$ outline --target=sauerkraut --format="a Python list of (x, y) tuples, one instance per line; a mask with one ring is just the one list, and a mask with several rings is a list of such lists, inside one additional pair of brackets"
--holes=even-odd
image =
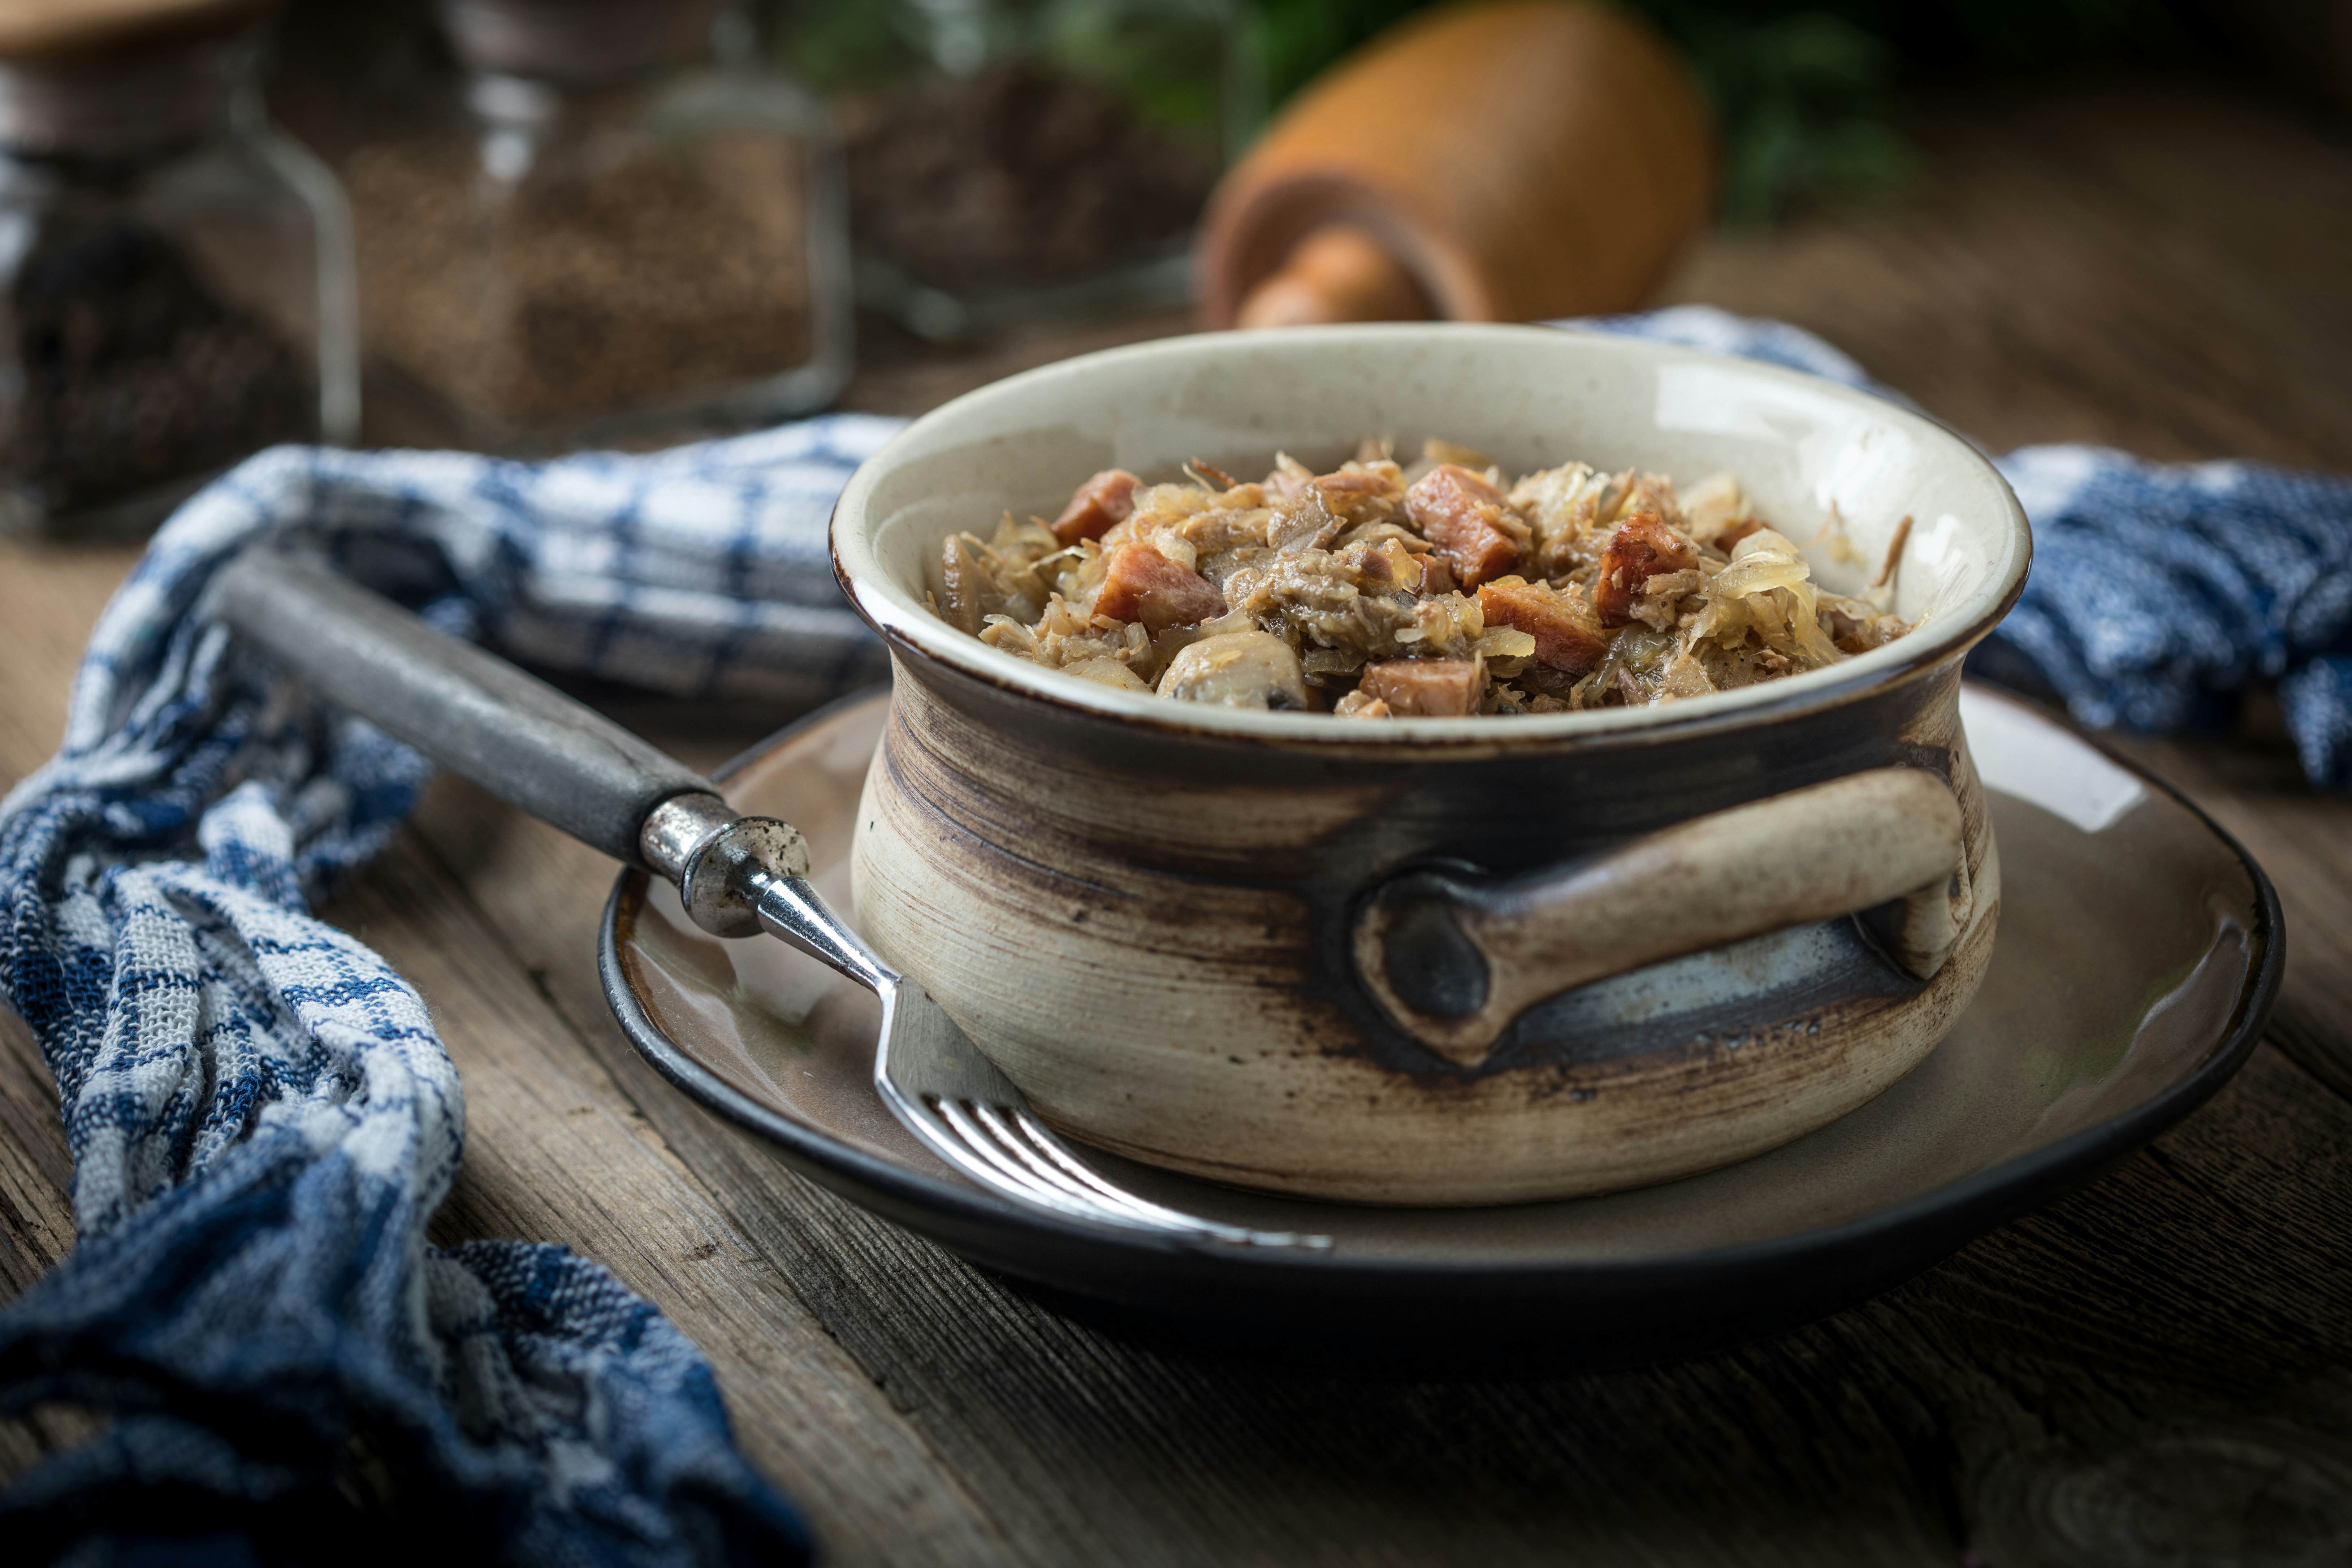
[[(1408, 468), (1378, 441), (1323, 475), (1279, 454), (1264, 479), (1245, 481), (1196, 462), (1177, 481), (1151, 484), (1120, 469), (1090, 477), (1055, 520), (1003, 518), (988, 539), (969, 531), (947, 540), (935, 565), (930, 605), (941, 618), (1000, 649), (1078, 678), (1180, 700), (1320, 711), (1356, 719), (1557, 712), (1673, 701), (1820, 668), (1882, 645), (1911, 629), (1889, 609), (1908, 519), (1900, 521), (1874, 579), (1859, 597), (1826, 591), (1797, 545), (1757, 514), (1735, 479), (1718, 475), (1681, 494), (1666, 477), (1568, 463), (1508, 482), (1475, 451), (1433, 440)], [(1856, 554), (1834, 513), (1820, 534), (1834, 560)]]

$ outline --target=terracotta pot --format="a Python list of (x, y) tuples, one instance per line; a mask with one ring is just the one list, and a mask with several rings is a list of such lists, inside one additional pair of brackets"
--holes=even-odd
[[(1795, 373), (1623, 339), (1532, 328), (1412, 324), (1200, 336), (1115, 350), (1031, 372), (967, 395), (919, 420), (852, 479), (834, 521), (835, 566), (855, 605), (888, 640), (898, 670), (892, 722), (868, 778), (855, 850), (856, 918), (875, 945), (934, 994), (1059, 1129), (1130, 1158), (1245, 1185), (1371, 1203), (1471, 1204), (1562, 1196), (1647, 1184), (1738, 1160), (1822, 1125), (1881, 1092), (1929, 1052), (1972, 995), (1991, 954), (1999, 863), (1956, 710), (1961, 658), (2015, 598), (2031, 552), (2026, 520), (1997, 472), (1962, 439), (1899, 406)], [(1728, 469), (1791, 538), (1811, 539), (1835, 506), (1851, 548), (1813, 547), (1818, 579), (1853, 590), (1903, 532), (1896, 609), (1924, 623), (1893, 645), (1800, 678), (1662, 707), (1540, 717), (1367, 721), (1184, 704), (1087, 683), (986, 647), (926, 609), (926, 570), (948, 535), (1012, 511), (1051, 516), (1078, 479), (1111, 465), (1171, 477), (1187, 458), (1257, 472), (1278, 447), (1315, 465), (1343, 458), (1366, 433), (1474, 444), (1515, 473), (1576, 458), (1696, 479)]]

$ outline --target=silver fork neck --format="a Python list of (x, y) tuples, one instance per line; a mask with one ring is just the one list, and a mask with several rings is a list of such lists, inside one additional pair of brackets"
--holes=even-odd
[(902, 976), (879, 958), (841, 921), (805, 877), (766, 878), (757, 898), (756, 911), (761, 924), (768, 932), (827, 964), (880, 995), (887, 996), (901, 985)]
[(639, 852), (647, 868), (678, 886), (688, 913), (697, 925), (715, 935), (731, 939), (769, 932), (880, 994), (900, 984), (900, 974), (880, 960), (830, 908), (806, 878), (812, 865), (806, 842), (797, 829), (775, 818), (740, 816), (717, 795), (691, 792), (663, 801), (647, 816), (638, 834)]

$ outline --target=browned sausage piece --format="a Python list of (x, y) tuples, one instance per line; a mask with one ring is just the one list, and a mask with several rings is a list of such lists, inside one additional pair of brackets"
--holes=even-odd
[(1608, 651), (1609, 642), (1593, 610), (1580, 595), (1512, 576), (1481, 585), (1477, 596), (1482, 616), (1488, 626), (1507, 626), (1529, 634), (1536, 641), (1535, 658), (1544, 665), (1580, 677), (1598, 666)]
[(1698, 558), (1695, 545), (1664, 522), (1654, 511), (1636, 512), (1619, 524), (1604, 551), (1591, 596), (1602, 626), (1622, 626), (1633, 621), (1632, 606), (1650, 576), (1696, 567)]
[(1396, 659), (1367, 665), (1359, 689), (1376, 701), (1384, 702), (1394, 716), (1460, 717), (1475, 713), (1486, 680), (1482, 660), (1475, 658)]
[(1111, 527), (1132, 512), (1134, 493), (1140, 482), (1137, 476), (1121, 469), (1098, 472), (1077, 488), (1066, 507), (1050, 526), (1057, 543), (1066, 548), (1082, 540), (1099, 538)]
[(1450, 565), (1460, 586), (1469, 589), (1517, 565), (1524, 547), (1507, 527), (1503, 494), (1485, 478), (1457, 465), (1444, 463), (1425, 475), (1407, 490), (1404, 503), (1412, 523)]
[(1152, 632), (1223, 615), (1226, 607), (1219, 589), (1196, 573), (1175, 563), (1148, 542), (1133, 542), (1118, 546), (1109, 556), (1106, 578), (1095, 604), (1095, 613), (1124, 621), (1139, 621)]

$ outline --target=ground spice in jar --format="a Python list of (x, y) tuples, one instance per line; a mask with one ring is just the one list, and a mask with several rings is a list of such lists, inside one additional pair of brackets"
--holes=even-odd
[(43, 231), (7, 284), (11, 348), (23, 379), (0, 454), (0, 475), (26, 524), (127, 502), (153, 491), (173, 496), (265, 445), (317, 438), (319, 413), (317, 384), (284, 338), (214, 292), (177, 241), (127, 217), (88, 224), (62, 220)]
[(952, 290), (1066, 280), (1181, 240), (1196, 220), (1218, 171), (1207, 154), (1146, 123), (1108, 93), (1083, 80), (1016, 61), (966, 79), (935, 79), (904, 88), (853, 111), (847, 145), (853, 226), (861, 247), (886, 257), (924, 282)]
[(813, 334), (802, 153), (791, 140), (727, 129), (670, 142), (638, 137), (567, 141), (509, 180), (488, 168), (480, 137), (455, 130), (368, 149), (354, 157), (344, 174), (356, 215), (364, 335), (371, 351), (446, 403), (477, 435), (543, 432), (679, 403), (786, 371), (810, 359)]

